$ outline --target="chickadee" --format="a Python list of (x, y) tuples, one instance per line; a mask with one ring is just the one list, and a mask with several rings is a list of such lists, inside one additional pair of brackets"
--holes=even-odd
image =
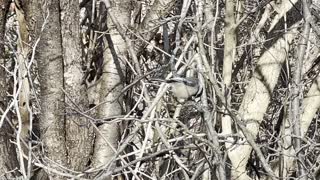
[(184, 101), (189, 99), (192, 97), (198, 97), (202, 92), (202, 88), (199, 83), (199, 80), (195, 78), (189, 77), (183, 78), (185, 77), (174, 77), (172, 78), (165, 81), (165, 82), (169, 84), (171, 88), (171, 91), (175, 97), (176, 97), (179, 102), (184, 102)]

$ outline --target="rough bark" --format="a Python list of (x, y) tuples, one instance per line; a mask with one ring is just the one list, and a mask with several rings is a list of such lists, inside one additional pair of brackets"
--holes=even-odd
[[(297, 33), (297, 29), (294, 25), (289, 32), (285, 34), (285, 38), (281, 38), (268, 50), (262, 55), (258, 62), (257, 67), (249, 83), (246, 88), (246, 92), (245, 94), (238, 113), (243, 121), (246, 123), (246, 127), (251, 133), (253, 137), (257, 136), (259, 130), (259, 126), (267, 109), (270, 99), (273, 90), (277, 82), (281, 69), (282, 63), (285, 61), (288, 50), (289, 45), (292, 41)], [(252, 150), (252, 146), (244, 144), (241, 140), (238, 144), (233, 146), (230, 150), (228, 154), (231, 161), (233, 167), (232, 172), (232, 178), (237, 178), (240, 180), (246, 180), (251, 179), (246, 172), (246, 166)]]
[[(35, 56), (38, 64), (40, 85), (40, 90), (41, 112), (39, 125), (40, 127), (40, 134), (43, 145), (43, 151), (45, 154), (44, 163), (48, 166), (55, 169), (60, 169), (57, 165), (66, 166), (67, 164), (67, 155), (65, 141), (65, 123), (64, 119), (65, 113), (64, 94), (62, 90), (63, 88), (63, 66), (62, 49), (61, 45), (62, 41), (61, 37), (59, 1), (43, 1), (32, 0), (23, 2), (29, 26), (32, 36), (32, 40), (35, 41), (40, 36), (41, 36)], [(51, 179), (63, 179), (63, 177), (48, 172)], [(42, 26), (44, 27), (42, 32)]]
[[(0, 178), (14, 178), (16, 174), (15, 170), (19, 169), (16, 152), (15, 151), (15, 145), (10, 142), (11, 138), (10, 137), (13, 133), (13, 129), (9, 125), (6, 119), (0, 128)], [(7, 104), (6, 101), (6, 80), (5, 69), (1, 67), (4, 65), (4, 43), (5, 30), (6, 16), (6, 12), (10, 2), (9, 0), (0, 0), (0, 56), (0, 107), (3, 111)], [(2, 111), (0, 113), (2, 116)]]
[(75, 112), (77, 111), (82, 111), (87, 109), (88, 103), (85, 86), (81, 85), (83, 76), (82, 71), (82, 60), (80, 42), (80, 33), (79, 16), (79, 1), (75, 0), (71, 1), (67, 0), (60, 0), (61, 16), (61, 23), (62, 45), (64, 65), (64, 86), (67, 96), (65, 100), (67, 105), (66, 110), (66, 143), (70, 168), (79, 171), (83, 171), (89, 160), (92, 149), (93, 137), (93, 129), (88, 120)]
[[(110, 34), (104, 42), (105, 46), (108, 46), (104, 52), (104, 61), (103, 72), (101, 81), (100, 102), (105, 102), (99, 106), (97, 113), (99, 118), (103, 118), (116, 115), (123, 114), (121, 92), (123, 88), (124, 72), (125, 68), (124, 63), (127, 56), (127, 51), (126, 44), (109, 17), (108, 16), (107, 23), (108, 29)], [(93, 157), (93, 166), (98, 167), (112, 163), (111, 168), (115, 167), (115, 163), (111, 161), (117, 148), (119, 139), (119, 128), (117, 123), (107, 123), (99, 126), (100, 133), (97, 133)], [(124, 25), (129, 25), (130, 21), (130, 0), (126, 0), (124, 1), (118, 1), (113, 3), (110, 10), (108, 9), (117, 19), (120, 22)], [(106, 178), (111, 180), (111, 177)]]

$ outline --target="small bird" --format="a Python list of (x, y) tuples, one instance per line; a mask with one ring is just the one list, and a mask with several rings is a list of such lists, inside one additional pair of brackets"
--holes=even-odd
[(191, 98), (192, 97), (198, 97), (200, 96), (202, 92), (202, 88), (199, 83), (199, 80), (195, 78), (191, 77), (174, 77), (164, 81), (169, 84), (171, 88), (171, 92), (173, 93), (173, 96), (177, 98), (178, 102), (182, 103), (183, 102)]

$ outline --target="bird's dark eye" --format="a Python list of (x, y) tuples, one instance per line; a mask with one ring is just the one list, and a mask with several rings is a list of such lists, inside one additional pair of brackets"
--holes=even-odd
[(197, 84), (197, 82), (193, 81), (184, 81), (185, 84), (189, 86), (196, 86)]

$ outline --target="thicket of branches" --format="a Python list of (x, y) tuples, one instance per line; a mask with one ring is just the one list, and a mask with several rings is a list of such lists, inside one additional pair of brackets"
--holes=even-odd
[[(72, 2), (62, 0), (55, 2), (18, 1), (12, 2), (0, 0), (1, 9), (0, 58), (1, 62), (0, 83), (1, 113), (0, 129), (0, 178), (22, 177), (26, 179), (152, 179), (220, 179), (320, 179), (319, 134), (320, 78), (319, 74), (320, 2), (303, 0), (280, 1), (186, 0), (182, 1), (166, 0), (143, 1), (115, 0), (87, 0)], [(196, 78), (203, 89), (201, 97), (193, 97), (185, 102), (179, 102), (170, 91), (170, 85), (159, 80), (169, 79), (176, 76)]]

